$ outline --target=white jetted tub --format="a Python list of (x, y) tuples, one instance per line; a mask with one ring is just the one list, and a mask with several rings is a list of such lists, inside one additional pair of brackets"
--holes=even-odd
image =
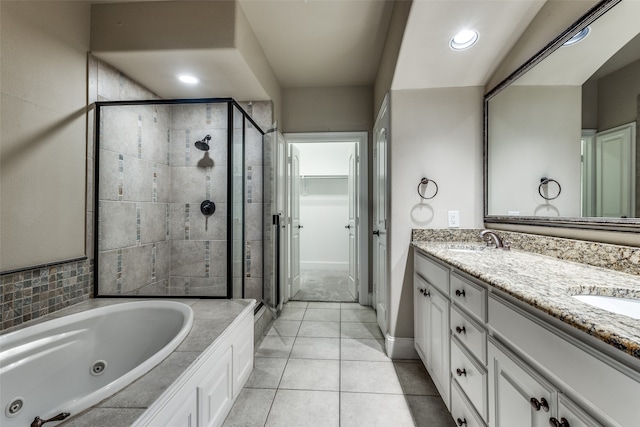
[[(193, 311), (187, 304), (170, 301), (142, 301), (116, 304), (62, 317), (0, 336), (0, 424), (4, 427), (25, 427), (30, 425), (36, 416), (46, 420), (64, 412), (76, 415), (120, 390), (150, 370), (176, 349), (189, 332), (193, 323)], [(53, 421), (47, 427), (58, 423)]]

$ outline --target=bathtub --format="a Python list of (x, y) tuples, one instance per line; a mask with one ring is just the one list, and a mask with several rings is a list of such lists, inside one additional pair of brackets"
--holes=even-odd
[(170, 301), (143, 301), (116, 304), (62, 317), (0, 336), (0, 425), (7, 427), (15, 426), (22, 427), (29, 426), (36, 416), (46, 420), (64, 411), (76, 415), (120, 390), (150, 370), (172, 352), (188, 334), (193, 323), (193, 311), (188, 305)]

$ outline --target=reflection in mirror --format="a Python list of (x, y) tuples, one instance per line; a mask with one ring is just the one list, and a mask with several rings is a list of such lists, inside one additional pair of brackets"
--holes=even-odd
[[(582, 41), (571, 45), (560, 46), (549, 55), (501, 90), (488, 94), (486, 104), (486, 215), (555, 218), (575, 220), (579, 217), (640, 218), (640, 184), (636, 166), (636, 146), (640, 143), (637, 128), (640, 118), (640, 1), (623, 0), (590, 24), (590, 31)], [(554, 182), (539, 187), (544, 177), (552, 178), (561, 185), (561, 195), (549, 201), (544, 195), (555, 196), (557, 189)], [(574, 34), (583, 28), (575, 28)]]

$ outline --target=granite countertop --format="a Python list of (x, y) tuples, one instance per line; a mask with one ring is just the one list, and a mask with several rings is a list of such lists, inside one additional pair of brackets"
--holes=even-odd
[[(413, 240), (412, 245), (417, 249), (433, 256), (542, 311), (636, 358), (640, 358), (640, 320), (600, 309), (576, 300), (572, 295), (586, 294), (612, 296), (640, 299), (640, 277), (599, 267), (595, 267), (575, 262), (562, 260), (547, 256), (513, 249), (509, 251), (486, 248), (483, 243), (457, 242), (431, 242)], [(473, 248), (486, 249), (464, 251)]]
[[(117, 393), (82, 413), (77, 415), (58, 425), (68, 427), (92, 426), (105, 427), (131, 425), (223, 332), (244, 310), (253, 310), (255, 300), (234, 299), (230, 300), (208, 299), (178, 299), (165, 298), (152, 300), (170, 300), (188, 304), (194, 311), (194, 321), (190, 332), (176, 350), (147, 373)], [(120, 303), (150, 300), (143, 298), (100, 298), (86, 301), (8, 330), (2, 333), (10, 332), (55, 318), (96, 308)]]

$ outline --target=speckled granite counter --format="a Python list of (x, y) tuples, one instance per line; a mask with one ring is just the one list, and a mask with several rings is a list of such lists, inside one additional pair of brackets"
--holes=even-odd
[[(190, 305), (194, 313), (194, 321), (191, 331), (175, 351), (149, 372), (120, 391), (84, 412), (58, 425), (68, 427), (92, 426), (107, 427), (131, 425), (201, 354), (206, 349), (211, 345), (234, 320), (246, 310), (253, 310), (255, 300), (244, 300), (180, 299), (176, 301)], [(145, 300), (144, 298), (130, 299), (117, 299), (101, 298), (87, 301), (17, 327), (8, 329), (2, 333), (10, 332), (55, 318), (104, 306), (120, 303)]]
[(431, 255), (552, 316), (599, 339), (604, 342), (640, 359), (640, 320), (602, 310), (581, 302), (570, 296), (581, 294), (590, 294), (636, 298), (640, 299), (640, 277), (624, 273), (518, 250), (507, 251), (492, 249), (473, 251), (451, 250), (477, 247), (482, 248), (483, 242), (434, 242), (413, 240), (412, 245), (419, 250)]

